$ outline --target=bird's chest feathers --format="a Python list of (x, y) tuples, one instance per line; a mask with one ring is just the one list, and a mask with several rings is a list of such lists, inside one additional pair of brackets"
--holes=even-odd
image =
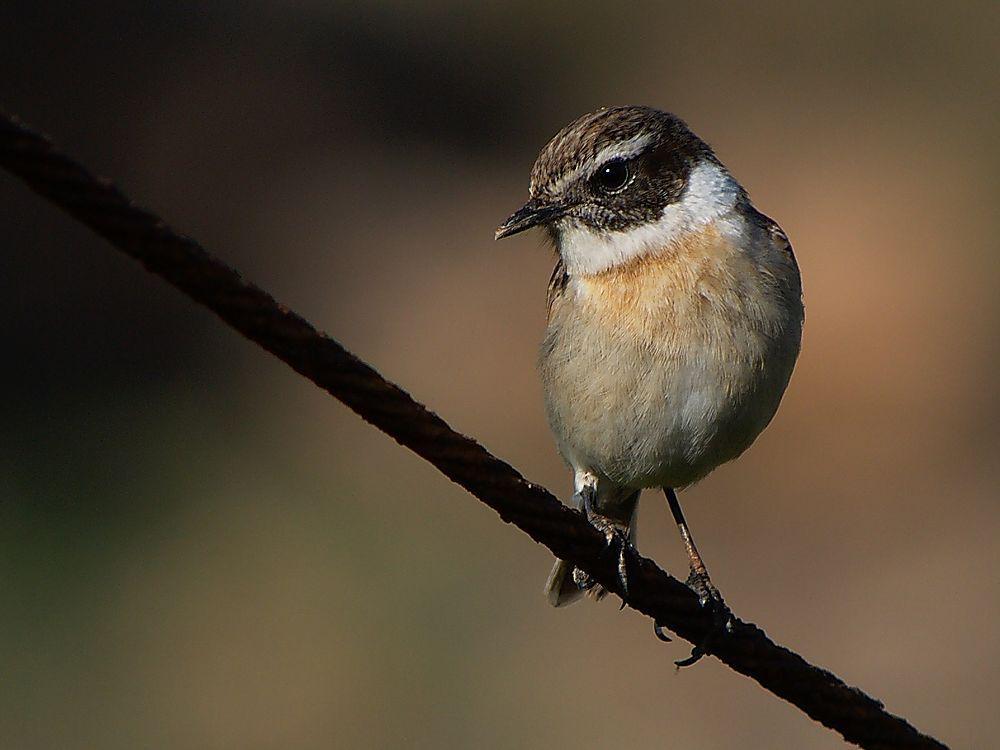
[(672, 358), (709, 357), (725, 354), (741, 358), (754, 355), (757, 334), (768, 328), (769, 293), (753, 258), (735, 246), (731, 240), (714, 228), (708, 228), (657, 254), (641, 257), (596, 274), (570, 279), (562, 295), (553, 304), (551, 324), (572, 328), (561, 335), (582, 339), (603, 352), (617, 351), (621, 356), (632, 350), (650, 357), (667, 356)]
[(552, 300), (548, 327), (539, 362), (548, 414), (564, 455), (575, 466), (593, 466), (627, 487), (662, 483), (683, 487), (744, 450), (773, 415), (797, 353), (797, 319), (776, 289), (773, 275), (749, 249), (737, 246), (716, 228), (709, 228), (654, 256), (645, 256), (592, 275), (570, 277)]

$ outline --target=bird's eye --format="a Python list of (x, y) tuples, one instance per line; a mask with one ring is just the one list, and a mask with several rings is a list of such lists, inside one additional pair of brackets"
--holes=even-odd
[(630, 171), (628, 163), (622, 159), (612, 159), (602, 165), (594, 175), (593, 180), (603, 191), (612, 192), (622, 189), (628, 183), (630, 176)]

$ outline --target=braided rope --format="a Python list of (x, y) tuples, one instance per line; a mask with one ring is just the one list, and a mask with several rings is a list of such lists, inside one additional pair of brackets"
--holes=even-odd
[[(357, 414), (423, 458), (558, 557), (573, 563), (612, 591), (619, 591), (616, 560), (607, 554), (604, 537), (581, 514), (564, 506), (547, 490), (526, 480), (519, 472), (468, 437), (456, 432), (443, 420), (366, 364), (259, 288), (243, 280), (235, 270), (209, 255), (196, 241), (173, 231), (156, 215), (137, 207), (107, 180), (95, 177), (17, 119), (0, 114), (0, 166), (22, 179), (28, 186), (184, 293), (352, 409)], [(904, 719), (888, 713), (880, 702), (769, 639), (757, 626), (735, 619), (732, 635), (717, 639), (711, 654), (857, 745), (872, 750), (946, 748), (944, 744), (919, 732)], [(629, 589), (625, 602), (694, 644), (702, 642), (713, 625), (690, 588), (628, 548)]]

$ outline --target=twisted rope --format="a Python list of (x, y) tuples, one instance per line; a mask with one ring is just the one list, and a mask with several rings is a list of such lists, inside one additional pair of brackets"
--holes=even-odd
[[(459, 433), (393, 383), (262, 290), (243, 280), (235, 270), (209, 255), (196, 241), (172, 231), (157, 215), (137, 207), (106, 179), (97, 178), (13, 117), (0, 115), (0, 166), (22, 179), (28, 186), (199, 303), (216, 313), (221, 319), (351, 408), (354, 412), (426, 460), (555, 555), (581, 568), (610, 590), (619, 591), (616, 559), (607, 553), (604, 537), (579, 512), (569, 509), (544, 488), (529, 481), (474, 440)], [(916, 730), (905, 719), (888, 713), (878, 701), (774, 642), (757, 626), (735, 619), (732, 635), (715, 639), (711, 654), (855, 744), (871, 750), (946, 748), (944, 744)], [(713, 624), (690, 589), (645, 558), (628, 549), (629, 590), (623, 601), (693, 643), (702, 643)]]

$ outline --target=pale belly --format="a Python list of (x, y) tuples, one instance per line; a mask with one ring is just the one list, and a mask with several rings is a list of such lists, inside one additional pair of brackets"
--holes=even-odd
[(563, 456), (575, 469), (593, 472), (624, 488), (684, 487), (746, 450), (772, 419), (788, 382), (799, 349), (802, 315), (796, 288), (791, 288), (787, 299), (747, 296), (745, 288), (707, 300), (696, 293), (683, 296), (669, 278), (630, 296), (618, 287), (613, 304), (601, 300), (594, 288), (567, 290), (566, 298), (554, 306), (539, 362), (548, 418)]
[(773, 417), (790, 375), (794, 358), (774, 351), (762, 369), (737, 361), (725, 361), (709, 348), (688, 352), (681, 356), (650, 356), (649, 351), (626, 351), (611, 348), (586, 354), (557, 347), (544, 363), (546, 412), (563, 456), (575, 468), (595, 472), (618, 485), (635, 488), (668, 486), (678, 488), (697, 481), (721, 464), (735, 458), (745, 451)]

